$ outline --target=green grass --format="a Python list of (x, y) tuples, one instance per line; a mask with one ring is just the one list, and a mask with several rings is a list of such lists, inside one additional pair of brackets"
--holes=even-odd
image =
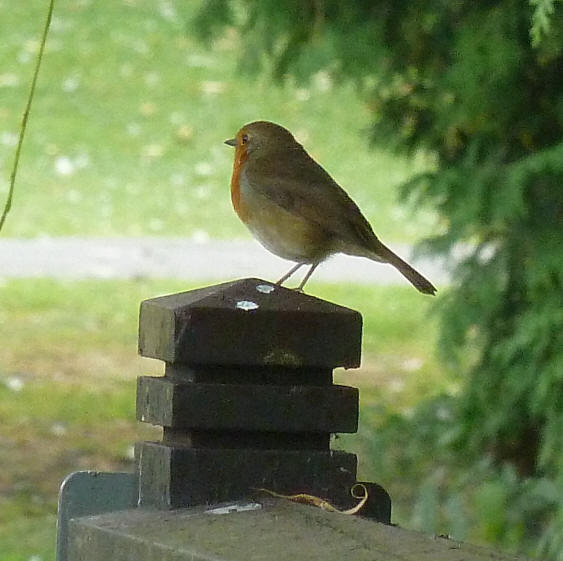
[[(2, 445), (0, 451), (0, 539), (4, 559), (26, 561), (33, 555), (39, 555), (43, 561), (51, 560), (55, 529), (56, 495), (59, 483), (67, 473), (80, 469), (117, 470), (132, 469), (131, 446), (135, 440), (153, 438), (158, 430), (135, 422), (135, 379), (137, 375), (162, 373), (160, 361), (138, 358), (136, 349), (138, 308), (141, 299), (196, 287), (172, 281), (106, 281), (58, 282), (50, 280), (20, 280), (5, 282), (0, 288), (0, 325), (4, 326), (0, 351), (0, 419)], [(407, 409), (420, 398), (440, 391), (447, 382), (431, 354), (437, 326), (429, 311), (433, 300), (422, 296), (409, 287), (367, 287), (328, 285), (311, 282), (309, 293), (362, 311), (364, 318), (364, 356), (362, 369), (338, 372), (336, 378), (339, 383), (361, 386), (362, 406), (380, 407), (383, 415), (391, 407), (398, 411)], [(345, 439), (347, 449), (361, 453), (361, 443), (352, 436)], [(391, 475), (389, 492), (394, 492)]]
[(2, 561), (55, 561), (56, 536), (55, 531), (56, 519), (53, 514), (30, 517), (17, 517), (2, 523), (0, 527), (0, 542), (2, 549)]
[[(23, 150), (13, 209), (5, 226), (5, 235), (30, 237), (40, 235), (65, 236), (162, 235), (229, 238), (249, 236), (230, 208), (228, 189), (233, 151), (222, 143), (244, 123), (261, 118), (280, 122), (292, 130), (308, 149), (353, 196), (384, 240), (412, 242), (433, 228), (432, 214), (419, 208), (413, 217), (397, 201), (397, 186), (424, 165), (370, 149), (366, 132), (371, 113), (359, 100), (352, 86), (335, 87), (324, 73), (304, 87), (287, 82), (279, 89), (264, 78), (254, 79), (236, 73), (239, 38), (233, 33), (206, 49), (187, 32), (185, 23), (198, 7), (199, 1), (169, 3), (170, 12), (149, 0), (122, 1), (58, 0)], [(46, 5), (42, 0), (15, 2), (0, 0), (0, 195), (6, 193), (18, 127), (25, 102)]]

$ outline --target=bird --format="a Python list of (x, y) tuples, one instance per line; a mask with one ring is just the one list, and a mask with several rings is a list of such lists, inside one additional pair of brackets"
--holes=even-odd
[(231, 201), (236, 214), (260, 243), (269, 251), (282, 258), (297, 263), (276, 284), (281, 285), (303, 266), (310, 267), (296, 290), (302, 291), (316, 268), (330, 256), (340, 253), (368, 258), (374, 261), (392, 264), (420, 293), (433, 295), (437, 291), (431, 282), (380, 241), (357, 205), (326, 171), (307, 152), (290, 131), (278, 124), (267, 121), (254, 121), (243, 126), (234, 137), (224, 143), (235, 148), (234, 162), (230, 186)]

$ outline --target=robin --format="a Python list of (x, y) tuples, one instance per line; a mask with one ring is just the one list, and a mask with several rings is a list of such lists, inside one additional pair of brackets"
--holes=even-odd
[(256, 121), (243, 126), (234, 138), (224, 141), (236, 149), (231, 184), (231, 197), (234, 210), (262, 245), (274, 254), (297, 263), (276, 283), (281, 285), (305, 264), (311, 266), (297, 289), (302, 290), (318, 265), (330, 256), (337, 253), (366, 257), (372, 260), (391, 264), (422, 293), (434, 294), (436, 289), (430, 282), (381, 242), (355, 203), (321, 166), (315, 162), (287, 129), (269, 121)]

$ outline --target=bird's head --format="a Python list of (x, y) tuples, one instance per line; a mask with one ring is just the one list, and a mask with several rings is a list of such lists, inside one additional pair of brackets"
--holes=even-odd
[(236, 137), (225, 141), (225, 144), (236, 147), (237, 151), (243, 151), (249, 154), (256, 153), (256, 154), (279, 150), (281, 148), (298, 145), (293, 136), (288, 130), (281, 126), (268, 121), (257, 121), (244, 125), (238, 132)]

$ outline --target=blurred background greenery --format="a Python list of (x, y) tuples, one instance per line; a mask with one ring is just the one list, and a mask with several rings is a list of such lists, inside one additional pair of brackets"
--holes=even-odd
[[(238, 0), (178, 1), (118, 0), (58, 0), (21, 163), (15, 201), (3, 234), (9, 236), (186, 236), (198, 240), (248, 236), (231, 211), (227, 192), (232, 154), (221, 142), (246, 122), (262, 117), (285, 124), (357, 201), (384, 240), (409, 243), (427, 237), (426, 249), (446, 253), (462, 242), (471, 250), (458, 266), (454, 284), (434, 302), (421, 297), (408, 286), (368, 288), (310, 283), (311, 293), (360, 310), (365, 317), (364, 364), (359, 372), (338, 373), (338, 380), (362, 387), (361, 433), (337, 439), (337, 445), (360, 454), (362, 477), (384, 484), (394, 500), (395, 523), (557, 561), (563, 560), (563, 236), (563, 45), (562, 8), (551, 0), (476, 2)], [(46, 279), (4, 281), (1, 286), (0, 411), (0, 539), (4, 560), (53, 559), (56, 489), (62, 476), (75, 469), (120, 469), (132, 467), (131, 443), (153, 432), (134, 423), (134, 376), (160, 371), (160, 365), (136, 357), (136, 315), (140, 299), (191, 287), (167, 280), (57, 282)], [(46, 5), (38, 0), (19, 3), (0, 0), (0, 193), (4, 193)]]

